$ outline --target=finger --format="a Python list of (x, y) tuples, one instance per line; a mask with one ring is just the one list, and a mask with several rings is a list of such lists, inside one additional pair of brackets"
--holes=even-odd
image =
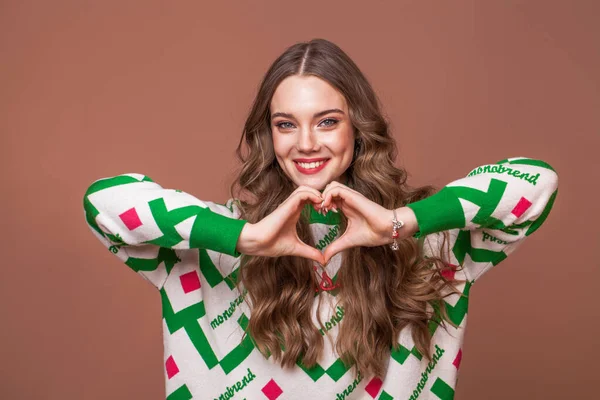
[[(337, 188), (344, 188), (357, 194), (359, 193), (340, 183), (341, 182), (333, 181), (326, 185), (326, 186), (323, 190), (322, 194), (323, 200), (332, 189)], [(320, 206), (322, 211), (326, 213), (330, 210), (337, 212), (341, 207), (341, 203), (334, 200), (330, 202), (325, 203), (325, 199)]]
[(339, 238), (335, 240), (327, 246), (323, 254), (325, 265), (330, 261), (332, 257), (346, 249), (353, 247), (347, 236), (344, 234)]
[(312, 193), (322, 198), (321, 192), (311, 187), (302, 185), (297, 188), (296, 188), (292, 194), (297, 193), (295, 192), (307, 191)]
[[(319, 198), (318, 203), (322, 203), (322, 197), (320, 192), (313, 188), (306, 186), (300, 186), (294, 190), (279, 206), (282, 206), (290, 202), (290, 201), (294, 202), (298, 198), (296, 197), (299, 193), (303, 193), (307, 192), (311, 193)], [(312, 202), (317, 203), (317, 200)]]
[(327, 184), (323, 190), (322, 194), (323, 196), (324, 197), (327, 192), (334, 187), (341, 186), (339, 185), (343, 186), (343, 185), (336, 181), (331, 181), (331, 182)]
[(292, 214), (296, 219), (300, 214), (306, 204), (311, 203), (317, 209), (322, 202), (322, 198), (318, 195), (310, 191), (298, 191), (291, 197), (289, 202), (283, 206), (286, 213), (291, 216)]
[(297, 206), (307, 204), (305, 203), (311, 202), (314, 204), (321, 204), (323, 199), (322, 199), (321, 195), (318, 191), (304, 190), (296, 190), (289, 198), (290, 201)]
[(337, 212), (343, 208), (343, 199), (334, 197), (331, 200), (326, 206), (324, 200), (322, 204), (320, 212), (325, 214), (329, 212), (330, 210), (337, 213)]
[(325, 265), (325, 259), (323, 254), (318, 250), (305, 244), (300, 244), (295, 250), (294, 255), (313, 260), (322, 265)]
[(314, 204), (320, 204), (322, 200), (319, 196), (309, 191), (296, 191), (288, 199), (278, 206), (276, 210), (272, 213), (274, 220), (273, 220), (276, 226), (280, 226), (287, 223), (292, 219), (298, 219), (306, 203), (311, 202)]
[[(356, 192), (351, 191), (350, 189), (344, 186), (335, 186), (323, 193), (323, 200), (322, 207), (329, 208), (336, 199), (340, 199), (346, 202), (351, 206), (353, 206), (355, 202), (356, 197), (361, 195)], [(342, 202), (337, 202), (338, 207)]]
[(323, 197), (332, 189), (336, 187), (341, 187), (346, 189), (350, 191), (355, 193), (360, 194), (359, 192), (349, 187), (348, 186), (336, 181), (332, 181), (324, 188), (323, 193)]
[(343, 205), (343, 200), (334, 198), (331, 202), (327, 208), (327, 211), (332, 210), (332, 211), (337, 213), (338, 211), (342, 209)]

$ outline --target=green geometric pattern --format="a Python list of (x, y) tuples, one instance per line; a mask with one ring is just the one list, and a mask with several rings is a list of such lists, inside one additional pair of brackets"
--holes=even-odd
[[(419, 237), (432, 233), (450, 229), (465, 228), (467, 224), (465, 217), (468, 213), (464, 211), (460, 198), (478, 206), (478, 210), (467, 227), (471, 229), (479, 228), (498, 229), (507, 228), (501, 220), (491, 215), (497, 208), (505, 193), (508, 185), (505, 181), (494, 178), (490, 178), (487, 191), (483, 191), (473, 187), (452, 185), (446, 186), (433, 195), (417, 202), (407, 204), (415, 213), (420, 230), (415, 235)], [(464, 207), (470, 207), (467, 203)]]
[(313, 367), (309, 369), (300, 362), (302, 361), (298, 361), (297, 364), (314, 382), (318, 381), (322, 376), (327, 375), (336, 382), (351, 368), (351, 365), (346, 367), (340, 357), (336, 359), (336, 360), (329, 368), (325, 369), (320, 365), (318, 363)]
[(84, 196), (84, 209), (86, 212), (86, 220), (90, 227), (91, 227), (102, 236), (105, 236), (104, 232), (99, 228), (95, 220), (99, 213), (99, 211), (93, 206), (88, 197), (92, 194), (105, 189), (131, 183), (148, 182), (154, 182), (148, 177), (145, 175), (141, 181), (130, 176), (122, 175), (106, 179), (99, 180), (93, 183), (87, 190)]
[(526, 230), (525, 236), (529, 236), (539, 228), (548, 216), (553, 206), (556, 199), (558, 193), (558, 189), (554, 191), (540, 216), (536, 220), (531, 222), (531, 225), (527, 231)]
[(408, 358), (411, 354), (417, 358), (418, 360), (422, 360), (422, 355), (414, 345), (412, 349), (408, 349), (408, 348), (398, 343), (398, 347), (391, 352), (391, 358), (398, 362), (399, 364), (403, 365)]
[(452, 400), (454, 397), (454, 391), (450, 385), (449, 385), (440, 378), (437, 378), (431, 388), (431, 392), (433, 393), (442, 400)]
[[(224, 281), (230, 289), (234, 289), (236, 285), (237, 275), (239, 271), (239, 267), (235, 269), (228, 275), (224, 277), (215, 265), (205, 249), (199, 249), (199, 267), (205, 279), (210, 286), (214, 287)], [(322, 376), (327, 375), (336, 382), (352, 367), (345, 365), (339, 356), (330, 367), (324, 368), (318, 363), (310, 369), (302, 364), (300, 359), (297, 364), (314, 382), (318, 381)], [(328, 223), (335, 222), (339, 222), (339, 215), (330, 212), (326, 217), (316, 213), (312, 207), (310, 207), (311, 212), (310, 215), (311, 222)], [(333, 295), (337, 294), (340, 290), (328, 291), (329, 294)], [(335, 283), (337, 278), (337, 274), (331, 279)], [(243, 328), (247, 327), (247, 319)], [(251, 343), (247, 335), (246, 339)], [(207, 350), (202, 351), (208, 354)]]
[(474, 188), (461, 186), (450, 186), (446, 188), (458, 198), (469, 201), (480, 207), (476, 215), (473, 217), (472, 222), (478, 225), (492, 229), (501, 229), (506, 227), (499, 219), (491, 216), (499, 204), (505, 192), (508, 183), (504, 181), (493, 178), (490, 181), (487, 193)]
[(184, 384), (176, 390), (169, 395), (166, 399), (167, 400), (188, 400), (192, 399), (192, 395), (187, 386), (187, 385)]
[[(255, 347), (251, 339), (247, 334), (240, 344), (233, 349), (220, 360), (217, 357), (213, 351), (207, 338), (198, 321), (198, 320), (206, 315), (204, 301), (188, 307), (174, 314), (174, 312), (165, 290), (162, 288), (160, 289), (163, 311), (163, 317), (170, 333), (171, 334), (183, 328), (201, 357), (209, 369), (213, 369), (216, 365), (220, 365), (226, 375), (241, 364), (250, 354)], [(241, 328), (245, 330), (248, 324), (248, 318), (243, 312), (237, 321)]]
[[(208, 369), (220, 368), (229, 379), (215, 382), (206, 382), (200, 373), (195, 383), (167, 379), (168, 400), (188, 400), (193, 398), (191, 390), (201, 385), (208, 387), (214, 383), (231, 391), (238, 371), (247, 370), (245, 385), (256, 375), (261, 386), (254, 384), (255, 393), (262, 391), (267, 398), (275, 398), (280, 389), (284, 398), (318, 398), (319, 391), (326, 387), (342, 393), (349, 388), (344, 378), (352, 366), (345, 366), (340, 357), (326, 367), (320, 364), (308, 369), (300, 360), (297, 364), (310, 379), (303, 378), (303, 382), (291, 382), (281, 378), (281, 370), (274, 374), (271, 369), (279, 366), (250, 365), (249, 358), (255, 347), (249, 335), (245, 335), (227, 354), (216, 354), (211, 345), (214, 336), (225, 330), (212, 329), (207, 320), (207, 304), (221, 308), (221, 315), (231, 315), (236, 304), (214, 288), (224, 281), (234, 296), (239, 266), (229, 258), (222, 266), (212, 262), (208, 250), (237, 257), (235, 246), (244, 221), (235, 219), (233, 205), (210, 209), (209, 204), (155, 184), (140, 184), (153, 181), (142, 175), (123, 175), (94, 182), (87, 191), (83, 200), (86, 221), (90, 228), (109, 241), (102, 241), (112, 253), (118, 254), (121, 247), (134, 246), (122, 238), (132, 238), (136, 243), (154, 245), (156, 249), (128, 252), (138, 257), (127, 257), (125, 264), (134, 271), (143, 273), (153, 271), (164, 264), (168, 279), (181, 279), (179, 290), (187, 296), (221, 296), (218, 302), (199, 302), (174, 313), (173, 304), (179, 304), (178, 298), (168, 298), (164, 285), (157, 285), (161, 296), (163, 316), (168, 332), (169, 347), (178, 346), (174, 339), (180, 338), (193, 346)], [(456, 239), (451, 251), (457, 262), (466, 270), (480, 267), (470, 262), (496, 265), (508, 257), (498, 241), (483, 241), (477, 236), (478, 249), (470, 245), (474, 235), (481, 235), (481, 229), (501, 231), (514, 237), (507, 246), (522, 240), (538, 229), (547, 218), (557, 196), (557, 181), (553, 168), (540, 160), (518, 158), (503, 160), (497, 164), (518, 164), (519, 176), (478, 170), (472, 175), (450, 184), (432, 196), (409, 205), (417, 215), (420, 231), (413, 236), (422, 240), (428, 234), (453, 229), (452, 236)], [(391, 357), (397, 365), (390, 371), (401, 371), (403, 379), (414, 382), (426, 373), (429, 378), (431, 395), (443, 400), (451, 400), (454, 396), (452, 374), (441, 379), (430, 363), (425, 371), (420, 370), (422, 363), (406, 363), (411, 355), (421, 362), (423, 357), (417, 349), (399, 345), (391, 349)], [(457, 326), (461, 325), (468, 311), (469, 295), (473, 280), (464, 283), (463, 292), (454, 305), (444, 302), (449, 318)], [(538, 213), (525, 221), (507, 226), (508, 221), (514, 221), (510, 203), (524, 197)], [(384, 386), (388, 391), (381, 389), (377, 400), (393, 400), (392, 392), (404, 399), (410, 397), (409, 388), (390, 377), (383, 377)], [(341, 223), (340, 214), (319, 215), (310, 205), (304, 214), (312, 225), (316, 223), (332, 227)], [(202, 292), (191, 292), (200, 288), (196, 273), (172, 274), (175, 268), (189, 271), (191, 257), (186, 252), (188, 247), (198, 252), (198, 267), (202, 278)], [(430, 321), (429, 331), (437, 340), (443, 336), (444, 343), (455, 340), (452, 348), (459, 348), (463, 336), (449, 337), (435, 321)], [(438, 353), (435, 360), (445, 372), (457, 370), (459, 365), (451, 365), (453, 356), (441, 358)], [(177, 373), (177, 368), (190, 368), (185, 359), (175, 365), (167, 361), (166, 369), (169, 374)], [(321, 250), (339, 231), (329, 229), (327, 236), (316, 242)], [(248, 316), (242, 312), (236, 322), (244, 332), (248, 327)], [(112, 187), (110, 192), (94, 195), (92, 205), (89, 196)], [(249, 398), (249, 392), (242, 391), (235, 398)], [(523, 183), (526, 174), (536, 178)], [(425, 390), (421, 382), (418, 392), (427, 397), (421, 390)], [(333, 296), (338, 295), (338, 289), (327, 293)], [(167, 205), (181, 205), (169, 211)], [(338, 277), (335, 273), (331, 280), (336, 283)], [(125, 195), (120, 197), (121, 185)], [(297, 392), (297, 387), (302, 387), (302, 393)], [(153, 278), (164, 275), (154, 273)], [(321, 379), (324, 375), (332, 379)]]
[[(467, 281), (464, 288), (461, 296), (454, 306), (445, 301), (445, 305), (448, 316), (451, 322), (458, 326), (461, 324), (468, 311), (469, 292), (474, 281)], [(417, 349), (415, 345), (411, 350), (400, 344), (391, 352), (391, 358), (400, 364), (403, 365), (410, 355), (415, 356), (419, 361), (422, 360), (422, 354)], [(429, 321), (429, 332), (432, 337), (440, 326), (441, 325), (433, 321)]]
[(491, 263), (495, 266), (508, 257), (503, 251), (496, 251), (487, 249), (473, 248), (471, 245), (471, 231), (465, 230), (460, 230), (452, 250), (460, 265), (464, 264), (465, 257), (468, 253), (474, 262), (487, 262)]
[(378, 396), (378, 400), (393, 400), (393, 397), (390, 395), (384, 390), (383, 389), (379, 397)]
[(236, 287), (237, 277), (239, 271), (239, 267), (235, 269), (228, 275), (224, 277), (219, 270), (214, 264), (212, 260), (205, 249), (199, 249), (199, 258), (200, 270), (204, 277), (211, 287), (214, 287), (220, 283), (224, 281), (228, 285), (230, 289), (234, 289)]
[(205, 208), (196, 205), (192, 205), (178, 208), (168, 211), (163, 197), (148, 202), (152, 214), (156, 223), (163, 234), (163, 236), (147, 242), (147, 243), (156, 245), (162, 247), (170, 248), (176, 245), (183, 240), (183, 237), (179, 234), (175, 228), (175, 226), (187, 219), (197, 215), (206, 210)]
[(169, 273), (175, 264), (182, 261), (177, 255), (174, 250), (167, 248), (159, 248), (158, 255), (155, 259), (146, 259), (130, 257), (124, 263), (136, 272), (143, 271), (152, 271), (156, 269), (160, 263), (164, 262), (165, 264), (167, 273)]

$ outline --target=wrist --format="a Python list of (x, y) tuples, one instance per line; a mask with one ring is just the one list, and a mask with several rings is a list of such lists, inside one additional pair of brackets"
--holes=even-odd
[(256, 248), (256, 242), (254, 232), (256, 225), (251, 223), (246, 223), (243, 227), (238, 238), (236, 249), (239, 253), (247, 255), (253, 255)]
[[(401, 207), (396, 209), (396, 215), (398, 220), (403, 222), (404, 224), (399, 232), (402, 238), (413, 236), (419, 229), (415, 213), (410, 208), (406, 207)], [(391, 232), (390, 235), (391, 238)]]

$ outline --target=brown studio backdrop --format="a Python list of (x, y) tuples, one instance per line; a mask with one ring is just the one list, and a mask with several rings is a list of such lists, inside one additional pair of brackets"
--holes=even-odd
[(320, 36), (336, 42), (356, 61), (378, 91), (401, 148), (398, 163), (410, 171), (410, 183), (443, 185), (466, 174), (472, 167), (514, 156), (538, 157), (554, 165), (560, 176), (560, 193), (546, 225), (500, 266), (475, 285), (470, 303), (469, 320), (456, 399), (578, 399), (593, 397), (598, 367), (598, 261), (597, 170), (593, 168), (599, 143), (600, 33), (596, 19), (600, 9), (596, 1), (538, 1), (372, 2), (301, 2), (186, 2), (173, 5), (166, 2), (82, 1), (5, 1), (0, 4), (0, 101), (3, 229), (2, 233), (3, 275), (1, 281), (0, 399), (163, 399), (164, 393), (160, 301), (158, 292), (101, 246), (85, 225), (82, 207), (83, 190), (95, 179), (127, 172), (143, 172), (167, 187), (183, 189), (205, 200), (225, 201), (235, 166), (233, 151), (258, 83), (271, 61), (290, 44)]

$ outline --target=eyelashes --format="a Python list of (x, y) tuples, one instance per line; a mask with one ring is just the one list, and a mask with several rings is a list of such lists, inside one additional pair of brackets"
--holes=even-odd
[[(330, 127), (334, 126), (339, 122), (337, 119), (333, 118), (325, 118), (319, 125), (319, 126)], [(285, 130), (292, 129), (294, 126), (291, 122), (285, 121), (278, 123), (274, 125), (280, 129)]]
[(320, 123), (322, 124), (328, 121), (332, 122), (331, 123), (324, 126), (333, 126), (337, 124), (338, 120), (337, 120), (333, 118), (328, 118), (324, 120)]
[(292, 125), (291, 123), (287, 122), (281, 122), (274, 125), (280, 129), (289, 129), (292, 128), (285, 125)]

